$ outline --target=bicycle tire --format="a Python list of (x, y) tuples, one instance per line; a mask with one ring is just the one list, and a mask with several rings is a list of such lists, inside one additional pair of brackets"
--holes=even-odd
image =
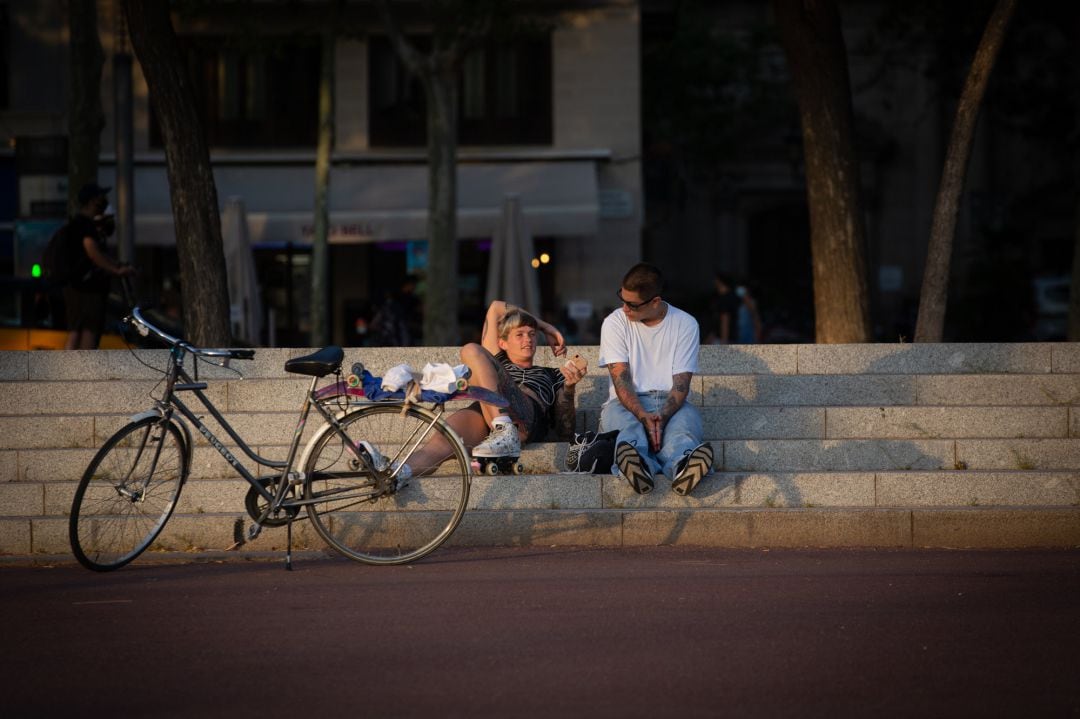
[(467, 507), (471, 477), (468, 455), (457, 434), (440, 420), (433, 422), (435, 415), (424, 408), (372, 404), (350, 412), (339, 419), (351, 442), (367, 441), (391, 462), (407, 461), (417, 439), (428, 425), (451, 445), (451, 456), (435, 468), (412, 467), (416, 476), (409, 479), (402, 490), (375, 495), (375, 479), (346, 447), (341, 436), (328, 427), (315, 436), (305, 466), (304, 496), (309, 518), (318, 534), (341, 554), (359, 562), (380, 565), (404, 564), (424, 557), (445, 542), (457, 527)]
[(187, 476), (190, 463), (189, 449), (177, 425), (152, 416), (125, 425), (107, 440), (91, 461), (81, 479), (74, 495), (69, 521), (69, 540), (76, 559), (86, 568), (97, 571), (111, 571), (126, 565), (148, 548), (160, 533), (173, 512)]

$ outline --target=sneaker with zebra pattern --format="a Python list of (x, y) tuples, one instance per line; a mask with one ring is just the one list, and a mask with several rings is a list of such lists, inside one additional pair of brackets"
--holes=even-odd
[(654, 487), (654, 480), (650, 469), (634, 446), (628, 442), (619, 442), (616, 447), (615, 454), (615, 462), (621, 476), (627, 480), (637, 494), (646, 494), (651, 492)]
[(673, 491), (677, 494), (685, 496), (690, 493), (707, 474), (712, 470), (713, 452), (711, 445), (707, 441), (686, 454), (679, 464), (672, 485)]

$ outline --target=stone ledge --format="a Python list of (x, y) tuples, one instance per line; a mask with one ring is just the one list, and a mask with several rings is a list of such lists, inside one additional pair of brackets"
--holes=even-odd
[[(446, 546), (624, 546), (685, 545), (724, 547), (859, 547), (971, 548), (1080, 547), (1080, 508), (1027, 507), (984, 509), (718, 509), (674, 510), (652, 509), (583, 511), (577, 510), (481, 510), (468, 512)], [(181, 557), (225, 551), (254, 554), (284, 551), (286, 536), (284, 529), (266, 529), (258, 540), (235, 546), (248, 523), (241, 516), (205, 515), (198, 518), (174, 517), (144, 561), (158, 561), (171, 552)], [(7, 557), (70, 556), (66, 519), (0, 519), (0, 555)], [(305, 519), (294, 524), (294, 551), (334, 554)]]
[(929, 509), (912, 511), (913, 546), (920, 547), (972, 548), (1080, 547), (1080, 508), (1022, 508)]
[[(604, 474), (529, 474), (520, 476), (474, 477), (470, 497), (469, 510), (629, 510), (652, 509), (686, 510), (728, 508), (948, 508), (1041, 506), (1080, 507), (1080, 470), (1045, 471), (947, 470), (939, 471), (713, 472), (688, 497), (674, 494), (667, 479), (658, 474), (655, 489), (647, 495), (636, 495), (620, 477)], [(70, 481), (0, 483), (0, 517), (59, 517), (68, 515), (77, 482)], [(237, 477), (214, 479), (188, 479), (176, 509), (176, 516), (198, 516), (217, 513), (243, 516), (248, 484)], [(417, 497), (437, 489), (439, 479), (417, 479)]]

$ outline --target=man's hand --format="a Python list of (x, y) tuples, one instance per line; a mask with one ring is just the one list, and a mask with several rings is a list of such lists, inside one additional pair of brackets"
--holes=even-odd
[(587, 363), (576, 354), (574, 358), (569, 359), (559, 368), (565, 379), (565, 387), (572, 387), (582, 379), (587, 373)]
[(663, 426), (663, 420), (659, 414), (646, 414), (640, 418), (648, 438), (651, 451), (658, 452), (662, 444)]

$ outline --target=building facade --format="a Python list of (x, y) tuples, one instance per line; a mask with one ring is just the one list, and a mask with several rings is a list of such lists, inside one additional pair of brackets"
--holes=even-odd
[[(459, 282), (463, 333), (482, 319), (488, 260), (506, 196), (516, 195), (537, 256), (546, 260), (536, 269), (543, 313), (587, 334), (593, 317), (612, 305), (622, 271), (641, 257), (642, 196), (638, 6), (633, 1), (555, 3), (529, 35), (483, 46), (469, 56), (462, 69), (458, 183)], [(309, 259), (314, 225), (315, 156), (319, 71), (318, 33), (295, 32), (307, 19), (290, 17), (284, 3), (237, 4), (223, 12), (174, 16), (174, 26), (186, 54), (210, 149), (219, 202), (242, 202), (268, 314), (263, 343), (306, 344), (308, 334)], [(428, 181), (422, 101), (417, 85), (397, 62), (372, 3), (348, 3), (335, 51), (335, 126), (329, 197), (333, 341), (360, 345), (378, 304), (409, 276), (428, 273), (425, 255)], [(107, 59), (102, 80), (102, 101), (106, 116), (99, 179), (105, 186), (116, 186), (118, 113), (131, 112), (134, 152), (134, 238), (136, 259), (159, 290), (176, 286), (175, 237), (165, 159), (145, 80), (134, 61), (131, 108), (115, 103), (113, 54), (130, 52), (117, 2), (99, 1), (100, 34)], [(4, 118), (7, 144), (66, 135), (67, 31), (62, 1), (4, 3), (10, 34), (9, 65), (13, 81)], [(21, 181), (23, 204), (11, 222), (33, 219), (30, 199), (67, 196), (61, 173)], [(427, 30), (421, 22), (405, 27), (411, 39), (422, 48)], [(312, 14), (329, 13), (330, 3), (310, 3)], [(262, 7), (258, 21), (235, 14)]]

